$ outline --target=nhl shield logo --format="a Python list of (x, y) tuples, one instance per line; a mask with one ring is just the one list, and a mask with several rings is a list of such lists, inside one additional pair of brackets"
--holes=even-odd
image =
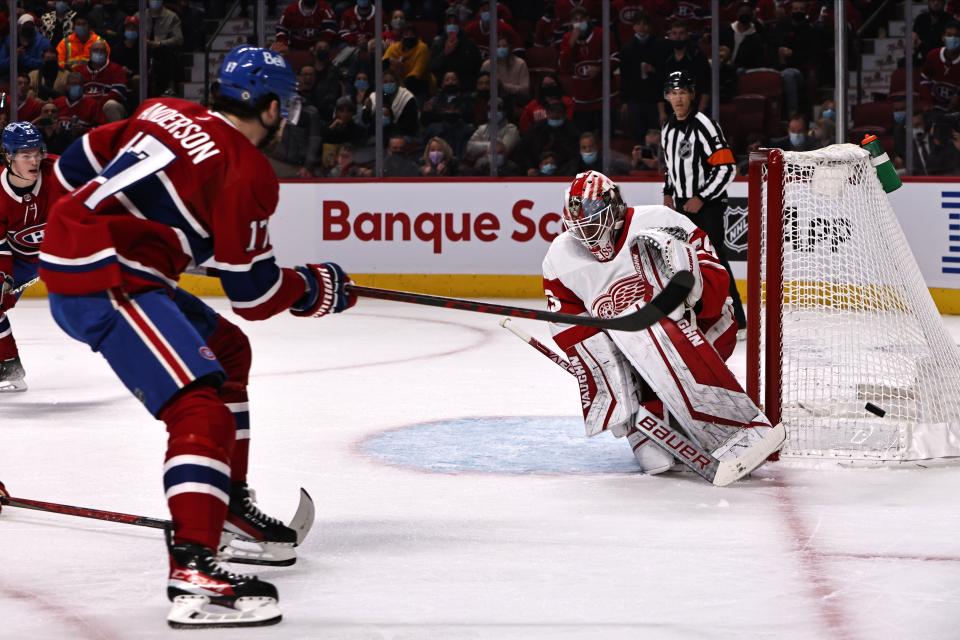
[[(746, 201), (745, 199), (731, 199), (729, 204), (724, 214), (724, 222), (725, 226), (724, 239), (727, 249), (733, 252), (740, 253), (747, 251), (748, 241), (748, 223)], [(743, 206), (736, 206), (740, 204), (738, 200), (743, 200)]]
[(678, 153), (681, 158), (687, 159), (691, 157), (693, 153), (693, 146), (690, 142), (686, 140), (682, 140), (678, 146)]

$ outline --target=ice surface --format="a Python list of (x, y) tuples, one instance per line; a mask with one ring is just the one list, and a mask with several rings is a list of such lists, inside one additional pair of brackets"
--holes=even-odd
[[(285, 620), (275, 628), (198, 632), (206, 638), (458, 639), (677, 638), (957, 638), (960, 633), (960, 468), (810, 470), (770, 464), (745, 482), (720, 490), (687, 473), (648, 478), (632, 472), (626, 442), (606, 435), (583, 439), (577, 390), (568, 375), (497, 325), (497, 317), (364, 300), (346, 315), (315, 320), (284, 316), (262, 323), (239, 322), (253, 342), (251, 481), (266, 512), (288, 519), (296, 507), (298, 487), (304, 486), (316, 500), (318, 520), (295, 566), (260, 571), (278, 586)], [(26, 300), (10, 313), (31, 387), (26, 394), (0, 396), (0, 477), (13, 495), (166, 518), (161, 479), (165, 432), (119, 384), (100, 357), (58, 332), (43, 301)], [(184, 636), (165, 625), (165, 551), (157, 530), (6, 508), (0, 516), (0, 639), (150, 638)], [(519, 320), (523, 328), (545, 339), (545, 326)], [(948, 317), (954, 336), (960, 335), (960, 322)]]

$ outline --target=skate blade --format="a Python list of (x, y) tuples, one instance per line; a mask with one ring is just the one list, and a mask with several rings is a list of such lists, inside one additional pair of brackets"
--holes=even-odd
[(282, 615), (275, 599), (266, 597), (243, 597), (235, 600), (232, 607), (223, 607), (211, 604), (209, 597), (201, 595), (182, 595), (174, 598), (171, 610), (167, 617), (168, 625), (174, 629), (227, 628), (274, 625), (280, 622)]
[(766, 461), (769, 455), (780, 449), (786, 438), (784, 425), (780, 423), (773, 427), (756, 443), (736, 458), (719, 462), (713, 484), (717, 486), (726, 486), (740, 479), (750, 473)]
[(218, 551), (218, 559), (225, 562), (269, 566), (289, 566), (294, 564), (297, 558), (294, 545), (282, 543), (258, 542), (228, 531), (223, 531), (221, 535), (221, 542)]
[(9, 380), (0, 382), (0, 393), (11, 392), (21, 392), (26, 391), (28, 387), (26, 381), (22, 380)]

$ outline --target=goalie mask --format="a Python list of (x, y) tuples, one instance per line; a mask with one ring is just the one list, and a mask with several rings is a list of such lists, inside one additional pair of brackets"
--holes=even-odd
[(601, 262), (609, 261), (614, 257), (616, 240), (622, 230), (626, 208), (616, 184), (606, 176), (596, 171), (588, 171), (577, 175), (565, 194), (563, 221), (566, 228), (578, 240)]

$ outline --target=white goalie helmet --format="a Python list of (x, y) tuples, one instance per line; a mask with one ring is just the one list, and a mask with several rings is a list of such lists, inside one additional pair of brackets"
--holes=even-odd
[(576, 239), (580, 241), (601, 262), (609, 261), (614, 257), (616, 240), (623, 225), (626, 209), (617, 185), (610, 178), (596, 171), (588, 171), (577, 175), (565, 193), (563, 215), (564, 225)]

